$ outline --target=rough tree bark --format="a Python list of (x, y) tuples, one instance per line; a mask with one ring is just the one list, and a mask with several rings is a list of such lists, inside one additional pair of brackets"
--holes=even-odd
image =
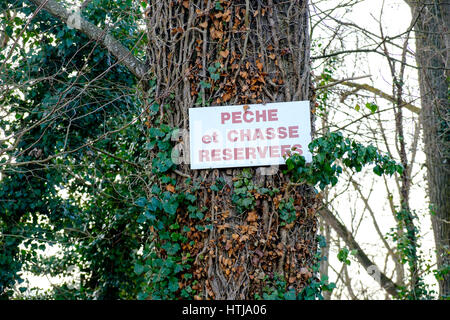
[[(190, 1), (153, 1), (147, 13), (148, 49), (149, 68), (156, 78), (155, 100), (161, 105), (168, 105), (170, 109), (161, 111), (161, 120), (171, 126), (188, 130), (188, 108), (196, 106), (262, 103), (285, 101), (307, 100), (311, 99), (308, 21), (308, 4), (306, 0), (277, 1), (260, 1), (252, 0), (228, 1), (194, 0)], [(316, 213), (319, 203), (310, 187), (288, 187), (288, 179), (279, 172), (274, 175), (264, 175), (262, 169), (250, 170), (251, 181), (260, 188), (278, 188), (281, 192), (277, 196), (271, 197), (254, 192), (255, 206), (250, 210), (238, 212), (232, 198), (234, 191), (233, 182), (243, 174), (242, 169), (191, 171), (186, 163), (178, 166), (177, 185), (182, 186), (186, 176), (192, 176), (193, 180), (201, 183), (201, 200), (197, 205), (207, 207), (206, 217), (215, 223), (214, 229), (197, 240), (197, 258), (193, 266), (193, 274), (200, 283), (193, 288), (199, 290), (198, 298), (229, 299), (251, 299), (262, 292), (266, 279), (271, 279), (276, 272), (286, 278), (290, 286), (299, 292), (312, 275), (311, 269), (316, 249)], [(277, 212), (278, 203), (291, 196), (295, 201), (297, 219), (292, 223), (283, 227)], [(220, 177), (226, 182), (221, 192), (212, 191), (208, 188)], [(208, 67), (220, 65), (220, 80), (211, 79)], [(189, 224), (188, 219), (181, 214), (180, 222)], [(201, 85), (201, 81), (211, 84), (211, 88)]]
[[(449, 118), (450, 114), (448, 90), (449, 69), (450, 21), (450, 4), (447, 0), (424, 1), (406, 0), (410, 6), (414, 16), (419, 15), (415, 26), (416, 42), (416, 59), (419, 69), (419, 79), (421, 95), (423, 131), (426, 157), (428, 189), (432, 213), (431, 217), (437, 252), (437, 264), (439, 269), (448, 268), (450, 263), (449, 258), (450, 242), (450, 194), (449, 183), (450, 179), (449, 132)], [(450, 296), (450, 278), (448, 273), (440, 283), (440, 294)]]

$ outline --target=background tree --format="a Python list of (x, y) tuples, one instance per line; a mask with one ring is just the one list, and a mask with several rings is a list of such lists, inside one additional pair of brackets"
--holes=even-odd
[(450, 6), (447, 1), (434, 1), (430, 3), (423, 1), (413, 1), (408, 0), (413, 16), (417, 17), (417, 22), (414, 26), (416, 45), (416, 59), (419, 70), (419, 80), (420, 86), (425, 149), (427, 157), (427, 178), (430, 201), (430, 208), (437, 253), (437, 262), (439, 270), (440, 288), (441, 295), (450, 296), (449, 258), (450, 242), (450, 192), (449, 183), (450, 179), (449, 142), (449, 115), (450, 111), (449, 100), (449, 50)]
[[(2, 176), (0, 192), (1, 200), (2, 248), (0, 293), (5, 297), (11, 296), (16, 281), (23, 281), (19, 276), (21, 269), (30, 270), (37, 274), (72, 275), (76, 269), (86, 278), (79, 293), (64, 287), (56, 289), (56, 296), (70, 298), (73, 293), (77, 297), (115, 298), (135, 296), (137, 275), (132, 272), (134, 265), (132, 253), (139, 248), (139, 226), (134, 222), (139, 212), (133, 202), (135, 195), (122, 193), (129, 188), (128, 179), (133, 180), (137, 165), (133, 162), (141, 151), (139, 127), (131, 127), (139, 113), (136, 100), (136, 82), (131, 72), (120, 64), (94, 40), (60, 22), (45, 11), (22, 1), (3, 3), (3, 20), (10, 43), (2, 51), (2, 134)], [(121, 28), (114, 30), (125, 44), (132, 47), (135, 29), (132, 20), (133, 16), (123, 17), (123, 11), (114, 11), (113, 8), (124, 10), (124, 3), (109, 8), (116, 14), (90, 7), (91, 22), (103, 27), (107, 16), (114, 21), (121, 21)], [(49, 243), (61, 245), (64, 255), (60, 262), (40, 256), (38, 248), (44, 250)], [(113, 182), (117, 176), (126, 177), (123, 184)]]

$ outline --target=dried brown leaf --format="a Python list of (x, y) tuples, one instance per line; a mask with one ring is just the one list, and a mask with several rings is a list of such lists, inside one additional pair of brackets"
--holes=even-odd
[(219, 53), (223, 58), (227, 58), (229, 54), (229, 50), (227, 49), (223, 51), (219, 51), (221, 52)]

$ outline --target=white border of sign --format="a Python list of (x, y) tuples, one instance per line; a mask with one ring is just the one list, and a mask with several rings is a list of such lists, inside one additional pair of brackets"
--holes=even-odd
[[(280, 145), (287, 146), (301, 145), (301, 149), (296, 150), (305, 157), (307, 162), (311, 162), (312, 156), (308, 149), (308, 145), (311, 141), (310, 101), (296, 101), (292, 102), (285, 102), (262, 104), (189, 108), (190, 160), (191, 169), (205, 169), (260, 166), (282, 165), (286, 163), (280, 152), (278, 156)], [(295, 128), (292, 135), (281, 138), (279, 134), (274, 138), (255, 141), (241, 141), (231, 142), (227, 135), (233, 130), (233, 138), (239, 137), (239, 133), (253, 132), (259, 128), (264, 131), (271, 127), (276, 134), (279, 127), (288, 128)], [(205, 154), (212, 155), (213, 149), (223, 151), (227, 149), (243, 149), (245, 154), (249, 149), (256, 150), (256, 158), (240, 153), (238, 158), (235, 153), (231, 160), (223, 160), (225, 156), (221, 153), (221, 160), (217, 161), (210, 160), (206, 161), (206, 157), (199, 158), (203, 155), (200, 151), (204, 150)], [(276, 117), (267, 118), (267, 111), (276, 109)], [(239, 120), (232, 123), (232, 113), (240, 113)], [(251, 116), (245, 117), (254, 121), (245, 122), (242, 114), (248, 111)], [(262, 157), (261, 149), (271, 153), (269, 157)], [(261, 115), (265, 112), (265, 118), (259, 117), (260, 121), (256, 121), (256, 112)], [(223, 113), (228, 113), (225, 120)], [(278, 150), (277, 154), (272, 152), (272, 150)]]

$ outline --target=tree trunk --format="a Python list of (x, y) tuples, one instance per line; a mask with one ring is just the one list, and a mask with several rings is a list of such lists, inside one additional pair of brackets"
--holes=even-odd
[[(188, 1), (152, 1), (147, 13), (148, 51), (148, 66), (157, 81), (153, 99), (160, 105), (159, 120), (175, 128), (188, 130), (188, 107), (311, 100), (308, 13), (308, 0), (272, 1), (241, 0), (237, 1), (192, 0)], [(262, 295), (263, 287), (270, 286), (277, 274), (287, 281), (284, 290), (294, 289), (299, 292), (312, 276), (312, 267), (315, 262), (318, 200), (311, 186), (289, 186), (288, 178), (278, 171), (273, 174), (261, 169), (224, 169), (191, 171), (187, 163), (179, 165), (172, 177), (177, 177), (177, 186), (188, 190), (185, 177), (191, 177), (194, 183), (199, 183), (196, 206), (207, 208), (204, 219), (210, 219), (213, 229), (195, 233), (196, 222), (188, 217), (188, 213), (178, 211), (178, 223), (192, 227), (188, 237), (196, 242), (193, 248), (182, 248), (193, 250), (195, 259), (192, 265), (192, 288), (198, 291), (198, 299), (254, 299), (256, 294)], [(294, 200), (296, 221), (283, 225), (278, 212), (278, 205), (290, 198)], [(248, 205), (243, 206), (237, 201), (240, 196), (234, 184), (239, 181), (243, 184)], [(223, 181), (219, 189), (209, 187)], [(219, 78), (210, 76), (214, 71), (220, 74)], [(184, 145), (189, 145), (185, 135)], [(276, 190), (271, 194), (266, 190)]]
[[(449, 183), (450, 179), (449, 136), (449, 112), (448, 79), (449, 75), (450, 11), (450, 6), (447, 1), (442, 0), (430, 2), (408, 0), (408, 4), (412, 7), (413, 17), (418, 17), (415, 27), (416, 37), (416, 58), (419, 69), (419, 81), (420, 85), (425, 149), (428, 174), (428, 183), (431, 208), (431, 216), (437, 252), (437, 264), (439, 269), (443, 270), (449, 267), (450, 231), (449, 225), (450, 219), (450, 194)], [(450, 280), (447, 273), (440, 282), (440, 295), (450, 296)]]

